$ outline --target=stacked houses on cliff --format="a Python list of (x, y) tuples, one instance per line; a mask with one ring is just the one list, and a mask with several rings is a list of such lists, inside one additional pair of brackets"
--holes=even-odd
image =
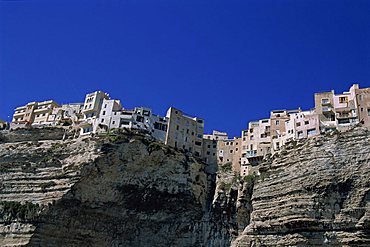
[(229, 138), (227, 133), (215, 131), (211, 134), (204, 134), (204, 120), (198, 117), (193, 117), (173, 107), (168, 108), (166, 116), (154, 115), (151, 108), (137, 107), (133, 109), (125, 109), (119, 100), (111, 99), (107, 93), (100, 91), (87, 94), (83, 103), (64, 104), (60, 105), (52, 100), (40, 102), (32, 102), (16, 108), (9, 128), (15, 128), (31, 126), (71, 126), (79, 131), (80, 136), (95, 134), (121, 128), (144, 130), (156, 139), (170, 146), (192, 153), (196, 156), (201, 158), (207, 163), (213, 165), (230, 165), (235, 173), (245, 176), (253, 172), (253, 167), (263, 160), (265, 156), (277, 152), (287, 142), (315, 136), (330, 131), (336, 130), (343, 131), (359, 124), (366, 127), (370, 127), (370, 88), (360, 89), (358, 84), (353, 84), (349, 91), (337, 95), (333, 91), (314, 94), (315, 108), (310, 110), (295, 109), (291, 110), (272, 110), (268, 118), (250, 122), (247, 129), (241, 131), (241, 137)]

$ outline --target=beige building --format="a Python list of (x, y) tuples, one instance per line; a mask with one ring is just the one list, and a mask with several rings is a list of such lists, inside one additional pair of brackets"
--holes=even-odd
[(48, 100), (48, 101), (39, 102), (37, 105), (37, 108), (34, 109), (34, 113), (35, 117), (34, 118), (33, 125), (37, 125), (48, 124), (49, 121), (48, 120), (50, 115), (51, 115), (54, 108), (61, 107), (56, 102), (52, 100)]
[(217, 144), (217, 156), (218, 165), (221, 166), (229, 163), (232, 165), (232, 169), (235, 173), (239, 174), (240, 172), (241, 156), (242, 151), (241, 148), (242, 140), (239, 136), (239, 138), (219, 140)]
[(13, 123), (18, 123), (22, 122), (33, 123), (35, 115), (33, 113), (35, 108), (37, 108), (37, 102), (31, 102), (27, 104), (28, 105), (17, 107), (15, 110), (12, 120)]
[(204, 161), (208, 164), (213, 164), (217, 165), (217, 144), (219, 140), (223, 140), (228, 139), (228, 137), (227, 133), (214, 130), (213, 130), (212, 134), (204, 134), (203, 137), (203, 150), (202, 152)]
[(203, 137), (203, 142), (202, 144), (203, 148), (202, 153), (202, 157), (205, 163), (209, 165), (208, 166), (207, 172), (215, 174), (217, 170), (217, 140), (209, 139), (204, 139)]
[[(335, 129), (344, 130), (348, 129), (348, 127), (353, 126), (359, 123), (358, 108), (359, 110), (357, 101), (356, 92), (360, 92), (358, 84), (353, 84), (348, 92), (344, 92), (341, 94), (335, 94), (333, 89), (331, 92), (315, 93), (315, 110), (319, 117), (320, 123), (320, 128), (322, 132), (330, 131)], [(363, 103), (366, 104), (364, 100)]]
[(203, 137), (204, 139), (217, 140), (223, 140), (228, 139), (228, 135), (227, 133), (214, 130), (213, 130), (212, 134), (204, 134)]
[(370, 127), (370, 88), (365, 88), (361, 89), (356, 87), (355, 92), (357, 105), (357, 109), (359, 121), (360, 125), (361, 124), (365, 127)]
[(200, 118), (188, 116), (178, 109), (170, 107), (167, 112), (168, 126), (166, 135), (165, 140), (165, 144), (177, 148), (194, 153), (197, 157), (202, 157), (203, 145), (204, 120)]
[(271, 137), (274, 139), (279, 137), (285, 134), (286, 131), (285, 126), (286, 120), (287, 122), (290, 118), (289, 115), (289, 111), (285, 110), (274, 110), (270, 112), (271, 133)]
[(50, 115), (52, 114), (54, 108), (56, 108), (61, 107), (56, 102), (52, 100), (47, 100), (49, 101), (37, 102), (31, 102), (24, 106), (18, 107), (15, 110), (12, 121), (14, 123), (26, 123), (34, 125), (45, 125), (49, 124), (48, 120)]

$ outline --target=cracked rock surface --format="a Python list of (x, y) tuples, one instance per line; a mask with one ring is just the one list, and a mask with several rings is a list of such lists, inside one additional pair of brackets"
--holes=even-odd
[[(206, 173), (206, 165), (196, 158), (154, 141), (144, 134), (127, 132), (117, 136), (76, 139), (54, 134), (48, 139), (49, 130), (42, 134), (40, 138), (25, 131), (11, 133), (11, 138), (2, 133), (0, 142), (0, 246), (205, 246), (209, 247), (238, 246), (370, 246), (370, 132), (364, 129), (358, 128), (348, 132), (319, 137), (286, 145), (283, 150), (257, 167), (261, 176), (236, 177), (227, 167), (221, 167), (216, 175)], [(22, 139), (25, 132), (28, 136)]]

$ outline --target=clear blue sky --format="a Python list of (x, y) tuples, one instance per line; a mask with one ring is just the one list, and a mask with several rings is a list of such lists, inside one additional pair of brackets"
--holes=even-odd
[(215, 129), (229, 132), (231, 136), (240, 134), (249, 121), (269, 116), (269, 111), (274, 109), (313, 108), (313, 92), (334, 90), (338, 92), (347, 90), (352, 83), (360, 83), (360, 87), (370, 87), (370, 1), (282, 0), (227, 0), (223, 1), (173, 0), (58, 1), (48, 0), (42, 1), (0, 0), (0, 118), (7, 120), (15, 107), (29, 102), (53, 99), (60, 103), (83, 101), (85, 93), (97, 90), (108, 91), (113, 98), (121, 99), (124, 107), (149, 106), (158, 114), (164, 115), (168, 106), (175, 106), (190, 114), (205, 118), (206, 132)]

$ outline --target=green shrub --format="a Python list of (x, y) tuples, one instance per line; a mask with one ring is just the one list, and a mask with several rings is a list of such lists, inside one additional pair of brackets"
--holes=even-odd
[(248, 182), (246, 183), (250, 184), (254, 183), (256, 178), (255, 174), (252, 174), (248, 175), (243, 178), (245, 182)]

